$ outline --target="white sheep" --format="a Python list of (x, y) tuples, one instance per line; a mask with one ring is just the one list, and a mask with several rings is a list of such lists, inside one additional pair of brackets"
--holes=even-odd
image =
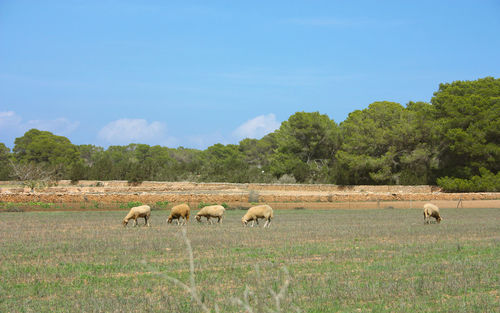
[(424, 206), (424, 212), (423, 210), (424, 218), (424, 224), (428, 224), (430, 221), (430, 217), (434, 217), (439, 224), (442, 219), (439, 212), (439, 208), (435, 205), (431, 203), (426, 203)]
[(186, 225), (189, 220), (190, 212), (190, 207), (186, 204), (182, 204), (172, 207), (171, 212), (168, 218), (167, 223), (172, 223), (172, 220), (175, 219), (177, 220), (177, 225), (180, 225), (179, 221), (182, 217), (184, 220), (182, 224), (182, 225)]
[(273, 213), (273, 209), (268, 205), (260, 205), (249, 208), (246, 213), (242, 218), (242, 223), (245, 227), (249, 221), (253, 221), (251, 227), (253, 227), (256, 221), (258, 225), (258, 218), (262, 218), (266, 219), (266, 224), (265, 222), (264, 227), (269, 227), (271, 223), (272, 218), (274, 217)]
[(198, 222), (201, 222), (201, 217), (206, 217), (207, 221), (211, 224), (213, 223), (210, 219), (211, 217), (216, 218), (218, 219), (217, 223), (222, 223), (222, 219), (225, 212), (225, 208), (223, 206), (219, 205), (209, 205), (211, 206), (206, 206), (201, 209), (195, 216)]
[(127, 225), (129, 220), (134, 218), (134, 223), (133, 227), (137, 225), (137, 218), (143, 217), (145, 220), (145, 225), (150, 226), (149, 220), (151, 212), (151, 210), (150, 206), (146, 205), (143, 205), (131, 208), (129, 212), (126, 216), (123, 221), (123, 226)]

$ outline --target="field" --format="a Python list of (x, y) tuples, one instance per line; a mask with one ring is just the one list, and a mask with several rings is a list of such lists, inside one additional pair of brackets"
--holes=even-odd
[[(421, 209), (321, 210), (277, 210), (271, 228), (243, 228), (240, 223), (243, 210), (229, 210), (222, 225), (199, 224), (193, 219), (187, 227), (166, 226), (167, 210), (157, 210), (152, 212), (151, 227), (122, 227), (120, 223), (127, 211), (0, 213), (0, 312), (202, 312), (203, 308), (181, 284), (196, 285), (199, 299), (210, 311), (234, 312), (500, 312), (500, 208), (466, 209), (449, 209), (442, 209), (443, 223), (424, 225)], [(190, 250), (194, 256), (194, 276), (190, 275)], [(193, 250), (187, 249), (186, 237)], [(187, 236), (183, 236), (182, 229), (187, 229)]]

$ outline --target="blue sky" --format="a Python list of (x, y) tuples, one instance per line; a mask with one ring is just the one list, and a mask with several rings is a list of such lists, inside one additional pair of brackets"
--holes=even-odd
[(405, 104), (409, 101), (429, 101), (440, 83), (458, 80), (473, 80), (487, 76), (500, 77), (500, 1), (213, 1), (49, 1), (0, 0), (0, 141), (12, 149), (15, 139), (32, 127), (68, 137), (74, 144), (92, 144), (102, 146), (142, 143), (174, 147), (180, 146), (203, 149), (215, 143), (237, 143), (244, 137), (259, 138), (275, 129), (297, 111), (319, 111), (340, 123), (353, 111), (365, 108), (374, 101), (386, 100)]

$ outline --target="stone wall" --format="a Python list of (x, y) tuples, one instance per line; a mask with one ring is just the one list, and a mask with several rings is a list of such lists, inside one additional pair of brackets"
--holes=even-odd
[(500, 199), (500, 193), (444, 193), (434, 186), (344, 186), (320, 184), (241, 184), (219, 183), (166, 182), (144, 182), (137, 186), (131, 186), (125, 181), (82, 181), (75, 185), (71, 185), (69, 181), (60, 181), (57, 186), (40, 189), (30, 190), (12, 182), (0, 182), (0, 201), (7, 202), (25, 202), (74, 203), (89, 202), (110, 203), (138, 201), (145, 203), (155, 203), (159, 201), (167, 201), (171, 203), (178, 203), (182, 202), (195, 203), (203, 202), (210, 203), (226, 203), (230, 205), (235, 205), (259, 202), (264, 203), (327, 203), (346, 202), (404, 201), (465, 200), (493, 200)]

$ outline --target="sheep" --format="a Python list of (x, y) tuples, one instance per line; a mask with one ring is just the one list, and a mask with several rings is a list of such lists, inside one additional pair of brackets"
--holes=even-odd
[(254, 221), (258, 222), (258, 218), (262, 218), (266, 219), (266, 224), (265, 222), (264, 227), (269, 227), (271, 223), (272, 218), (274, 217), (273, 213), (273, 209), (268, 205), (260, 205), (249, 208), (246, 214), (241, 219), (243, 226), (246, 226), (249, 221), (253, 221), (251, 227), (255, 226), (254, 225)]
[(134, 223), (133, 227), (137, 225), (137, 218), (143, 217), (145, 220), (145, 226), (146, 224), (149, 228), (150, 227), (149, 218), (150, 218), (151, 210), (150, 206), (146, 205), (143, 205), (131, 208), (129, 212), (124, 219), (122, 223), (123, 223), (124, 228), (128, 223), (129, 219), (134, 219)]
[(222, 223), (222, 219), (225, 212), (225, 208), (223, 206), (219, 205), (209, 205), (211, 206), (206, 206), (201, 209), (195, 216), (198, 222), (201, 222), (201, 217), (206, 217), (207, 221), (211, 223), (212, 225), (212, 221), (209, 218), (213, 217), (218, 219), (217, 223)]
[(442, 219), (439, 212), (439, 208), (435, 205), (431, 203), (426, 203), (424, 206), (424, 212), (423, 210), (424, 218), (424, 224), (428, 224), (430, 221), (430, 217), (434, 217), (439, 224)]
[(190, 209), (188, 205), (186, 204), (181, 204), (176, 206), (172, 207), (171, 212), (167, 220), (167, 223), (172, 223), (172, 220), (175, 219), (177, 220), (177, 225), (179, 225), (179, 219), (184, 218), (182, 225), (186, 225), (189, 220), (190, 213)]

